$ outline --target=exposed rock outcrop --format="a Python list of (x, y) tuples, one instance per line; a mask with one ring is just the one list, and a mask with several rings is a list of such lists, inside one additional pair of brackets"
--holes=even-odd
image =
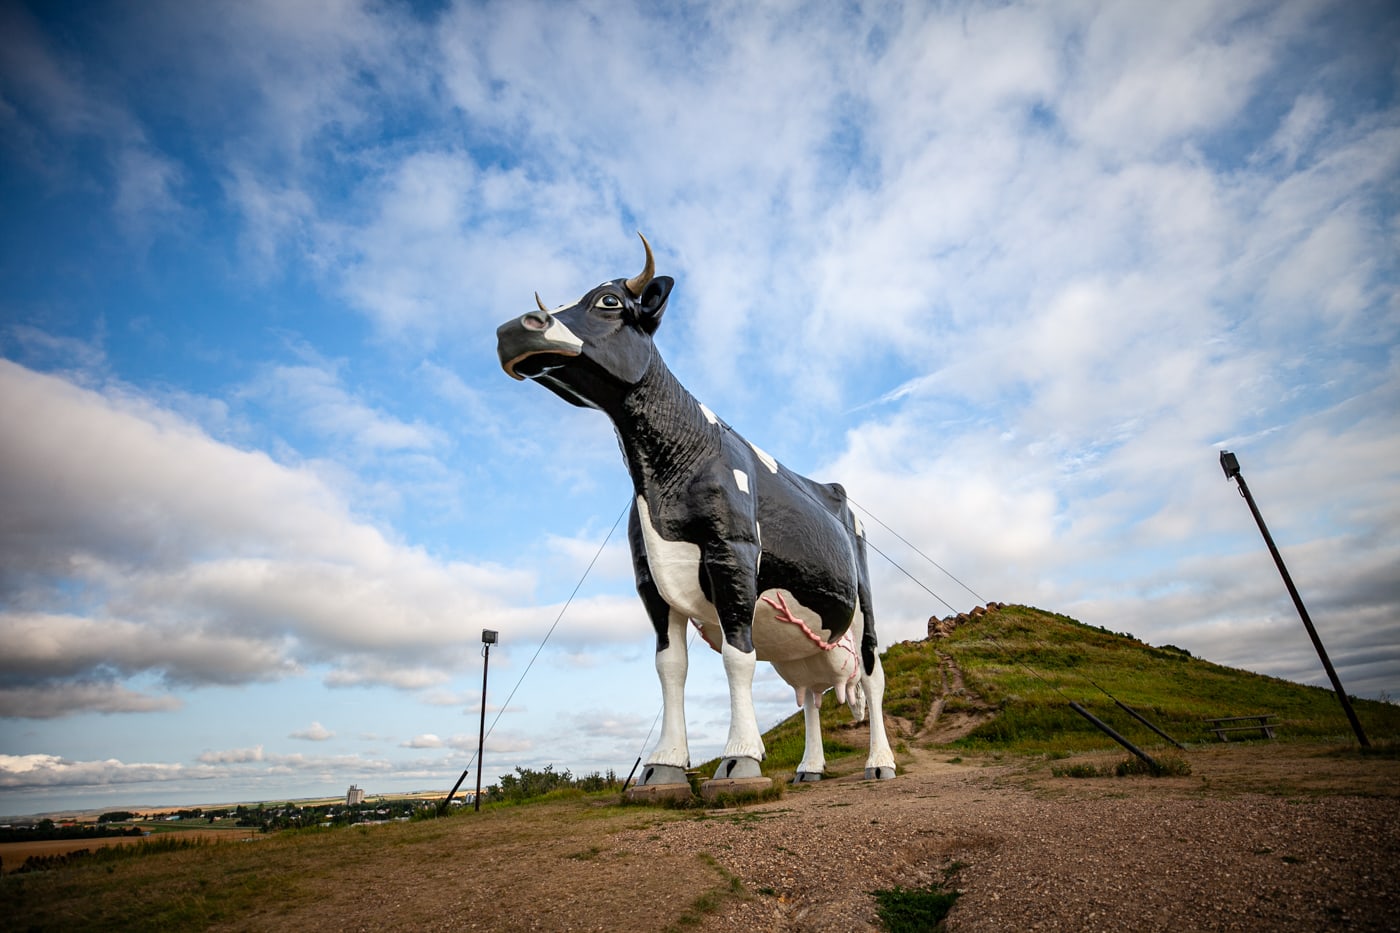
[(990, 601), (985, 606), (978, 606), (965, 613), (961, 613), (943, 618), (930, 617), (927, 626), (927, 638), (946, 638), (960, 625), (968, 623), (976, 619), (999, 611), (1005, 604), (994, 601)]

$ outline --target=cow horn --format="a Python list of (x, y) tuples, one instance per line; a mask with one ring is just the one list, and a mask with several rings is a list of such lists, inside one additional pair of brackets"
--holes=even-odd
[(638, 234), (644, 245), (646, 256), (644, 270), (637, 276), (627, 280), (625, 284), (628, 291), (635, 297), (640, 297), (643, 291), (653, 278), (655, 271), (654, 257), (650, 246), (645, 236), (639, 230)]
[(537, 291), (536, 290), (535, 295), (538, 308), (544, 313), (549, 314), (549, 309), (544, 304)]

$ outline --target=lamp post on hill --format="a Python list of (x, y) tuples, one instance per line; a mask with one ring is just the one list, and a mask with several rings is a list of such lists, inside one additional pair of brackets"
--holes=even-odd
[[(484, 748), (484, 732), (486, 708), (487, 682), (490, 646), (498, 641), (498, 633), (493, 630), (482, 630), (483, 652), (483, 681), (478, 751), (476, 758), (478, 773), (473, 809), (479, 813), (481, 788), (481, 761)], [(447, 796), (438, 807), (438, 815), (445, 813), (461, 784), (468, 774), (468, 770), (464, 770)]]
[(479, 812), (480, 808), (482, 764), (482, 757), (484, 749), (484, 734), (486, 711), (487, 685), (487, 676), (489, 665), (489, 654), (491, 645), (496, 643), (498, 639), (498, 633), (493, 630), (482, 630), (483, 652), (483, 680), (478, 751), (477, 758), (477, 775), (476, 792), (474, 802), (474, 810)]
[(1227, 479), (1236, 481), (1240, 493), (1247, 503), (1324, 667), (1347, 717), (1362, 747), (1371, 747), (1368, 740), (1301, 598), (1242, 475), (1237, 457), (1232, 452), (1221, 450), (1220, 463)]

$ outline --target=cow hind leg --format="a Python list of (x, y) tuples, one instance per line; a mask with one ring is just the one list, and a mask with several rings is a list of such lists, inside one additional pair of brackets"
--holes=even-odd
[(804, 756), (798, 766), (793, 783), (815, 782), (821, 780), (824, 772), (825, 766), (820, 717), (821, 691), (807, 688), (803, 701), (805, 736)]
[(868, 673), (862, 673), (861, 679), (867, 705), (870, 734), (870, 750), (865, 769), (865, 778), (885, 780), (894, 778), (896, 773), (895, 759), (889, 745), (884, 723), (882, 706), (885, 683), (885, 678), (880, 658), (876, 654)]

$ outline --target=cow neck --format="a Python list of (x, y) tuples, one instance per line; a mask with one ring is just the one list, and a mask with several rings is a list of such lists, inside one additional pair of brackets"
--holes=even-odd
[(644, 376), (624, 396), (619, 410), (613, 417), (622, 451), (637, 492), (654, 502), (676, 491), (698, 472), (702, 461), (717, 455), (720, 447), (720, 428), (704, 417), (699, 402), (680, 383), (658, 355), (654, 357)]

